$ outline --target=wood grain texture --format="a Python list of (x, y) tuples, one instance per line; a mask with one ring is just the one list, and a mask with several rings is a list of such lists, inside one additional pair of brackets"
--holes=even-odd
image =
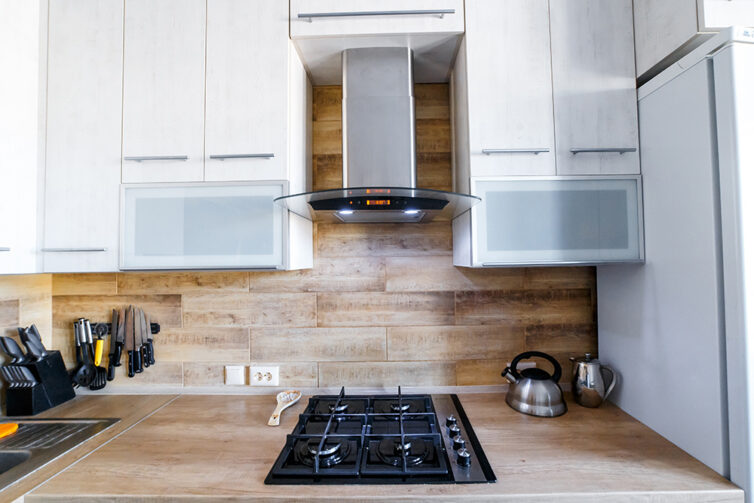
[(315, 258), (313, 269), (281, 272), (250, 272), (250, 288), (252, 292), (358, 292), (385, 291), (385, 266), (384, 259), (367, 257), (353, 258), (346, 257), (340, 258), (326, 258)]
[[(595, 276), (594, 267), (469, 269), (453, 267), (451, 223), (439, 221), (428, 224), (316, 224), (314, 230), (314, 266), (311, 270), (262, 272), (207, 271), (66, 275), (54, 275), (55, 347), (63, 348), (66, 361), (72, 361), (70, 321), (82, 315), (98, 320), (121, 302), (139, 304), (143, 296), (165, 305), (145, 309), (163, 325), (164, 333), (156, 342), (157, 357), (165, 364), (182, 364), (182, 379), (185, 386), (223, 386), (225, 364), (272, 363), (281, 367), (281, 386), (404, 384), (450, 384), (471, 385), (504, 384), (500, 373), (507, 362), (526, 348), (551, 352), (570, 372), (568, 357), (597, 350)], [(414, 89), (417, 121), (417, 177), (419, 186), (450, 191), (452, 187), (448, 84), (417, 84)], [(342, 187), (341, 86), (326, 86), (313, 88), (313, 185), (315, 190)], [(170, 383), (177, 382), (175, 368), (163, 377)]]
[[(40, 332), (45, 345), (51, 346), (53, 341), (52, 328), (52, 276), (48, 274), (40, 274), (36, 275), (16, 275), (0, 276), (0, 335), (16, 337), (17, 327), (35, 324)], [(0, 355), (0, 361), (5, 356)]]
[(514, 326), (458, 326), (428, 327), (406, 326), (406, 327), (388, 327), (388, 359), (401, 361), (422, 360), (438, 360), (451, 361), (471, 359), (491, 359), (512, 358), (524, 350), (524, 331), (522, 327)]
[(249, 329), (244, 327), (204, 327), (202, 328), (176, 328), (163, 330), (156, 336), (155, 351), (155, 358), (160, 361), (194, 361), (198, 362), (207, 361), (244, 361), (249, 359)]
[(145, 292), (149, 292), (153, 294), (170, 294), (199, 291), (248, 291), (248, 272), (169, 272), (167, 273), (122, 273), (117, 275), (117, 288), (119, 294), (139, 294)]
[(350, 257), (405, 256), (452, 255), (452, 233), (450, 224), (446, 222), (433, 222), (428, 224), (351, 224), (347, 225), (333, 224), (318, 224), (317, 249), (318, 257)]
[(388, 386), (392, 387), (408, 383), (418, 386), (443, 386), (456, 384), (456, 377), (455, 362), (415, 362), (325, 362), (319, 363), (319, 386), (339, 386), (345, 383), (351, 386), (364, 386), (373, 387)]
[(401, 293), (320, 293), (317, 297), (317, 316), (318, 326), (368, 326), (445, 325), (453, 323), (453, 294), (449, 292), (432, 292), (407, 294)]
[[(568, 395), (569, 413), (554, 420), (521, 415), (506, 405), (500, 394), (461, 394), (460, 399), (499, 482), (490, 484), (421, 484), (401, 486), (401, 495), (383, 485), (344, 486), (320, 485), (264, 485), (264, 479), (307, 403), (307, 396), (282, 414), (279, 428), (265, 426), (274, 405), (274, 396), (233, 396), (183, 395), (26, 496), (27, 503), (58, 501), (262, 501), (266, 502), (337, 501), (352, 503), (367, 501), (476, 502), (502, 502), (623, 503), (646, 501), (657, 503), (743, 503), (743, 491), (610, 403), (595, 410), (577, 406)], [(116, 415), (117, 409), (93, 406), (110, 398), (137, 409), (140, 397), (85, 397), (87, 407), (81, 409), (91, 417)], [(63, 409), (62, 414), (71, 414), (70, 409)]]
[(380, 361), (386, 360), (386, 337), (385, 328), (377, 327), (367, 328), (297, 328), (251, 329), (251, 359), (265, 361)]
[(89, 274), (56, 274), (52, 275), (52, 295), (56, 296), (67, 295), (113, 295), (117, 294), (117, 275), (113, 273), (93, 273)]
[(8, 300), (0, 301), (0, 327), (14, 327), (18, 325), (20, 317), (20, 302), (17, 298), (12, 300)]

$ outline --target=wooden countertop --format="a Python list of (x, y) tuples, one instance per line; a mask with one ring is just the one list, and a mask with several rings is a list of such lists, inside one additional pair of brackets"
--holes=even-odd
[[(232, 396), (182, 395), (26, 496), (28, 502), (75, 500), (116, 501), (166, 499), (204, 500), (210, 498), (225, 500), (256, 498), (266, 501), (320, 500), (359, 501), (369, 499), (394, 501), (436, 499), (451, 501), (625, 501), (742, 502), (744, 492), (611, 404), (598, 409), (586, 409), (569, 402), (569, 413), (559, 418), (546, 419), (524, 416), (508, 408), (500, 394), (472, 394), (459, 396), (498, 478), (497, 483), (465, 485), (342, 486), (266, 486), (263, 481), (307, 401), (307, 397), (284, 413), (279, 428), (265, 426), (275, 402), (272, 396)], [(87, 408), (86, 416), (113, 415), (115, 402), (133, 403), (135, 396), (88, 397), (79, 403)]]
[[(31, 474), (0, 491), (0, 501), (12, 501), (26, 493), (126, 430), (174, 399), (178, 395), (158, 395), (118, 396), (111, 395), (107, 396), (79, 396), (53, 409), (44, 412), (29, 419), (58, 418), (120, 418), (119, 422), (98, 435), (90, 439)], [(21, 417), (8, 417), (7, 421), (26, 419)]]

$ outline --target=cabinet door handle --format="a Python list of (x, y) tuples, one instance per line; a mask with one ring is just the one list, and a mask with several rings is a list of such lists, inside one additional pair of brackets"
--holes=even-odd
[(625, 148), (617, 147), (612, 148), (571, 148), (570, 152), (574, 155), (581, 153), (617, 153), (621, 154), (632, 152), (636, 152), (638, 148), (632, 147)]
[(129, 161), (139, 162), (148, 161), (158, 161), (171, 160), (186, 161), (189, 159), (188, 156), (183, 155), (181, 156), (128, 156), (124, 157), (124, 160)]
[(219, 160), (233, 159), (254, 158), (260, 158), (269, 159), (275, 157), (274, 153), (257, 153), (255, 154), (230, 154), (210, 155), (209, 158)]
[(524, 149), (483, 149), (482, 153), (486, 155), (497, 154), (532, 154), (537, 155), (541, 153), (545, 153), (550, 151), (549, 148), (526, 148)]
[(93, 247), (91, 248), (42, 248), (41, 251), (44, 252), (66, 253), (87, 252), (106, 252), (108, 248), (102, 247)]
[(10, 252), (11, 250), (11, 248), (9, 247), (0, 247), (0, 252)]
[(455, 9), (433, 9), (429, 10), (397, 10), (375, 11), (360, 11), (338, 12), (314, 13), (299, 13), (297, 18), (306, 19), (310, 22), (315, 18), (348, 17), (377, 16), (390, 16), (413, 15), (438, 15), (441, 19), (447, 14), (455, 14)]

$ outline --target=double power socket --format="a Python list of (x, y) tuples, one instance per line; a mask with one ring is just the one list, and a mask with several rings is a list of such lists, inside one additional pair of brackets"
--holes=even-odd
[(237, 365), (235, 366), (225, 366), (225, 385), (279, 386), (279, 366), (253, 366)]

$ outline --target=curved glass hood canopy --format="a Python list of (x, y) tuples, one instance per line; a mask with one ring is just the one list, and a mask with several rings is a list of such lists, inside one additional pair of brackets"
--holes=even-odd
[(279, 197), (274, 199), (275, 203), (305, 218), (316, 221), (347, 223), (426, 223), (436, 218), (445, 219), (452, 219), (462, 214), (481, 201), (479, 197), (464, 194), (428, 189), (393, 187), (362, 187), (325, 190)]

